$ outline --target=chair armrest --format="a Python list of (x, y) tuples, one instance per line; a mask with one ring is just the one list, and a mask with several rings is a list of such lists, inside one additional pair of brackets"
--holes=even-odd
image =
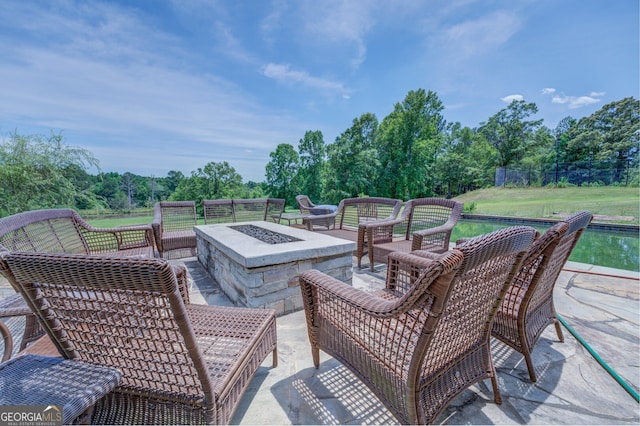
[(190, 304), (190, 282), (187, 268), (183, 265), (176, 264), (172, 264), (171, 267), (176, 276), (180, 293), (182, 297), (185, 306)]
[(383, 219), (365, 223), (359, 224), (359, 233), (364, 233), (367, 242), (375, 244), (379, 244), (393, 241), (393, 234), (394, 226), (402, 223), (407, 220), (404, 218), (395, 218), (393, 219)]
[(447, 222), (443, 225), (431, 228), (415, 231), (412, 236), (413, 241), (412, 246), (412, 251), (416, 250), (431, 249), (439, 249), (444, 251), (448, 250), (450, 241), (449, 241), (451, 233), (455, 224)]

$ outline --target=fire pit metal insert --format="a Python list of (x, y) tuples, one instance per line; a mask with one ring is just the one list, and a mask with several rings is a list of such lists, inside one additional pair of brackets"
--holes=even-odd
[(278, 244), (302, 241), (303, 240), (287, 235), (286, 235), (273, 231), (253, 225), (238, 225), (234, 226), (230, 226), (230, 228), (266, 243), (271, 244)]

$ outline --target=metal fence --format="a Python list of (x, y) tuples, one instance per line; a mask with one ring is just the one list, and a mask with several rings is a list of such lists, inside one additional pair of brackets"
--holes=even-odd
[(599, 161), (588, 161), (584, 162), (560, 163), (547, 163), (529, 167), (511, 166), (497, 168), (495, 174), (495, 186), (545, 186), (551, 184), (561, 184), (566, 183), (578, 186), (609, 185), (618, 185), (622, 186), (637, 185), (640, 181), (640, 170), (637, 165), (629, 161), (623, 163)]

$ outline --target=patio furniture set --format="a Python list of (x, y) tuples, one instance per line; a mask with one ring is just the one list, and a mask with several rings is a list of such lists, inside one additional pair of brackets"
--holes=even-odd
[[(20, 396), (29, 393), (34, 375), (60, 397), (49, 403), (64, 407), (65, 423), (86, 421), (105, 424), (151, 424), (228, 423), (254, 374), (270, 352), (277, 367), (276, 313), (273, 309), (198, 305), (190, 303), (188, 275), (185, 266), (176, 266), (161, 257), (169, 250), (195, 247), (195, 202), (157, 203), (152, 224), (109, 229), (93, 228), (71, 209), (32, 211), (0, 219), (0, 270), (18, 293), (0, 302), (0, 317), (24, 315), (28, 318), (21, 349), (35, 340), (39, 355), (22, 355), (0, 364), (0, 379), (16, 377), (11, 391), (0, 396), (0, 404), (37, 404)], [(367, 293), (315, 268), (296, 271), (315, 368), (319, 366), (320, 349), (346, 365), (402, 423), (431, 423), (458, 394), (478, 381), (490, 378), (496, 403), (502, 402), (491, 356), (491, 335), (524, 355), (532, 382), (536, 380), (530, 355), (543, 329), (554, 323), (560, 342), (563, 338), (555, 313), (552, 290), (559, 273), (592, 215), (582, 211), (551, 227), (541, 237), (532, 227), (516, 226), (458, 242), (449, 250), (449, 238), (462, 210), (462, 204), (440, 199), (399, 200), (375, 198), (343, 199), (333, 212), (315, 215), (301, 211), (306, 231), (349, 240), (358, 265), (368, 251), (371, 270), (377, 261), (387, 264), (385, 289)], [(206, 227), (219, 220), (277, 222), (285, 203), (270, 199), (253, 204), (240, 200), (217, 200), (204, 204)], [(90, 396), (77, 406), (73, 389), (96, 375), (103, 377), (84, 389)], [(5, 358), (11, 357), (12, 336), (0, 320), (0, 330), (5, 340)], [(38, 367), (40, 363), (70, 376), (60, 379)]]

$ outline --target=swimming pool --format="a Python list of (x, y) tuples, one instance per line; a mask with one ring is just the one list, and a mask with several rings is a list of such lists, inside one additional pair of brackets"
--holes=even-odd
[[(611, 230), (598, 230), (587, 228), (583, 233), (572, 253), (569, 260), (577, 262), (639, 272), (640, 268), (640, 238), (637, 232), (618, 232)], [(516, 223), (504, 222), (497, 220), (486, 221), (482, 220), (462, 219), (456, 225), (452, 234), (452, 241), (464, 237), (471, 237), (487, 233), (507, 227), (516, 225)], [(525, 222), (521, 224), (532, 226), (542, 234), (550, 225), (539, 225)]]

